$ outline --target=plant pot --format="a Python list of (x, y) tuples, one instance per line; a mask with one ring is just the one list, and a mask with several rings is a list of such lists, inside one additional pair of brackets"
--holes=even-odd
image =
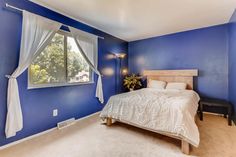
[(130, 92), (135, 90), (131, 88), (130, 90), (129, 88)]

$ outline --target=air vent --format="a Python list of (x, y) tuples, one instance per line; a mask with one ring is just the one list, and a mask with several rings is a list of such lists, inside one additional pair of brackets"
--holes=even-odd
[(72, 125), (75, 123), (75, 118), (73, 118), (57, 123), (57, 127), (58, 129), (62, 129)]

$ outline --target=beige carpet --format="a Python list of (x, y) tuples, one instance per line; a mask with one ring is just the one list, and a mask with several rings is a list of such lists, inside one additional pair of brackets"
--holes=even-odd
[[(88, 119), (83, 120), (72, 126), (62, 130), (57, 130), (47, 134), (19, 144), (9, 148), (0, 151), (0, 157), (185, 157), (188, 155), (183, 155), (180, 149), (180, 141), (176, 140), (140, 129), (120, 123), (116, 123), (109, 127), (100, 124), (98, 114)], [(211, 115), (204, 115), (204, 122), (199, 121), (197, 122), (200, 130), (201, 138), (201, 142), (199, 148), (193, 148), (191, 151), (191, 156), (212, 157), (236, 157), (236, 126), (229, 127), (226, 120), (222, 117)]]

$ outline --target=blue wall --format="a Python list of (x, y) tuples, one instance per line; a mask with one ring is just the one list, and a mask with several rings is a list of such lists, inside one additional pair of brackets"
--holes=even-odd
[[(22, 19), (21, 13), (14, 12), (4, 9), (5, 2), (32, 12), (77, 28), (100, 36), (105, 36), (104, 40), (99, 39), (99, 69), (102, 71), (106, 69), (116, 70), (116, 60), (108, 58), (112, 51), (116, 53), (129, 51), (128, 57), (129, 61), (129, 71), (133, 73), (141, 73), (145, 69), (186, 69), (195, 68), (199, 69), (200, 73), (199, 77), (195, 80), (196, 88), (200, 95), (225, 99), (229, 98), (232, 103), (236, 104), (236, 86), (235, 82), (236, 78), (236, 63), (233, 58), (236, 58), (236, 47), (234, 43), (236, 40), (236, 13), (232, 16), (230, 24), (211, 27), (168, 35), (128, 43), (96, 29), (69, 18), (33, 3), (25, 0), (0, 0), (0, 60), (0, 90), (0, 146), (20, 139), (39, 132), (55, 127), (57, 122), (73, 117), (80, 118), (98, 111), (103, 107), (94, 96), (96, 84), (49, 88), (27, 90), (27, 72), (24, 72), (18, 79), (24, 122), (24, 128), (14, 138), (6, 139), (4, 132), (5, 127), (7, 88), (7, 81), (6, 74), (11, 74), (17, 66), (18, 62), (20, 43)], [(105, 102), (111, 95), (115, 94), (115, 76), (113, 75), (104, 75), (103, 79)], [(56, 108), (60, 111), (58, 117), (52, 117), (52, 110)], [(122, 63), (127, 66), (128, 61), (124, 60)]]
[(228, 99), (228, 31), (228, 25), (221, 25), (212, 27), (200, 29), (189, 31), (168, 35), (146, 39), (132, 42), (129, 43), (129, 68), (131, 72), (136, 73), (141, 73), (145, 69), (188, 69), (195, 68), (199, 70), (199, 76), (195, 82), (197, 91), (204, 96), (214, 97), (224, 99)]
[(236, 56), (236, 11), (235, 11), (230, 20), (229, 27), (229, 100), (230, 100), (233, 105), (234, 103), (234, 110), (236, 114), (236, 82), (236, 60), (235, 62)]
[[(91, 33), (105, 37), (105, 40), (99, 39), (99, 69), (110, 68), (115, 70), (115, 60), (106, 58), (112, 52), (127, 52), (128, 44), (124, 41), (98, 30), (57, 13), (25, 0), (8, 0), (6, 1), (0, 0), (0, 59), (0, 105), (0, 146), (36, 133), (55, 127), (57, 122), (73, 117), (80, 118), (98, 111), (102, 109), (103, 105), (101, 105), (95, 97), (95, 89), (96, 83), (92, 84), (84, 85), (61, 87), (27, 90), (27, 72), (24, 72), (18, 79), (22, 107), (24, 122), (24, 128), (13, 138), (6, 139), (4, 131), (5, 127), (5, 120), (7, 108), (6, 109), (7, 87), (7, 83), (8, 79), (4, 77), (7, 74), (11, 74), (17, 66), (18, 62), (20, 43), (22, 19), (21, 13), (12, 12), (3, 8), (6, 2), (18, 7), (63, 23)], [(115, 79), (114, 75), (110, 76), (103, 76), (104, 94), (106, 102), (111, 95), (115, 94)], [(56, 108), (60, 114), (56, 117), (52, 117), (52, 110)], [(123, 62), (127, 67), (127, 60)]]

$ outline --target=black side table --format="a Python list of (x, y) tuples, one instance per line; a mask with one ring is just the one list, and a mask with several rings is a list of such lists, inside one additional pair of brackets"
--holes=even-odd
[[(228, 113), (227, 112), (228, 116), (228, 125), (230, 125), (231, 127), (232, 123), (232, 105), (228, 102), (224, 100), (217, 99), (205, 98), (201, 98), (200, 103), (200, 120), (203, 120), (203, 112), (204, 106), (217, 107), (223, 107), (227, 109)], [(226, 114), (224, 114), (225, 119), (226, 118)]]

